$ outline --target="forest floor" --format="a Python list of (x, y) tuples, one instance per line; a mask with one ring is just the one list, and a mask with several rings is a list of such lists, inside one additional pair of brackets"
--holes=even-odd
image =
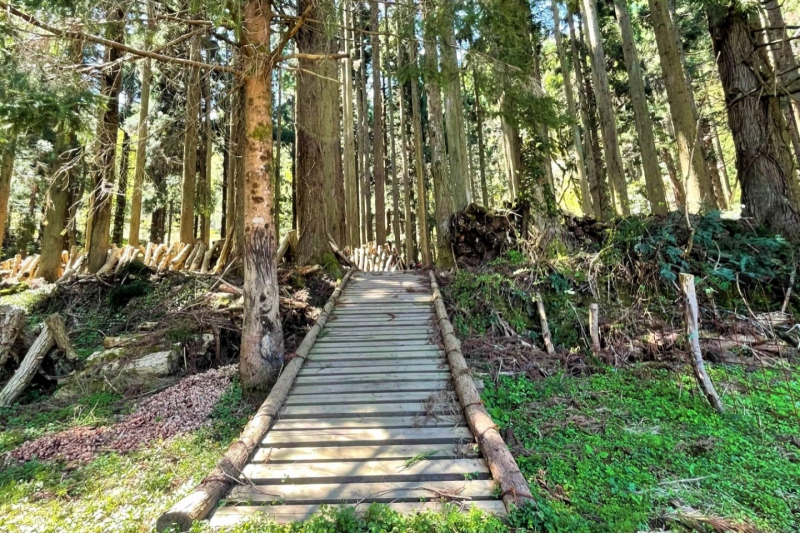
[[(583, 242), (580, 252), (551, 250), (544, 256), (510, 250), (491, 262), (439, 278), (469, 363), (486, 384), (484, 401), (532, 487), (535, 503), (501, 520), (474, 512), (402, 516), (376, 505), (357, 515), (350, 510), (328, 510), (293, 528), (254, 521), (234, 528), (232, 532), (498, 532), (505, 531), (580, 532), (696, 531), (783, 532), (800, 530), (800, 369), (794, 349), (778, 357), (759, 344), (707, 354), (709, 372), (728, 410), (718, 416), (698, 392), (686, 358), (680, 301), (668, 274), (680, 269), (698, 274), (705, 333), (724, 337), (735, 331), (757, 338), (760, 313), (780, 308), (790, 273), (782, 267), (791, 251), (767, 235), (704, 233), (701, 222), (692, 258), (682, 258), (668, 247), (681, 247), (679, 230), (672, 241), (658, 223), (619, 230), (602, 244)], [(0, 410), (0, 532), (150, 532), (157, 516), (185, 494), (208, 472), (254, 410), (235, 380), (235, 352), (223, 352), (221, 365), (212, 352), (189, 358), (191, 370), (170, 381), (143, 387), (97, 389), (64, 401), (45, 388), (29, 393), (18, 406)], [(27, 306), (33, 323), (57, 307), (68, 317), (73, 342), (84, 357), (99, 347), (105, 335), (135, 331), (137, 322), (158, 320), (190, 305), (209, 291), (199, 280), (186, 277), (182, 283), (162, 283), (113, 306), (112, 285), (82, 298), (51, 296), (44, 306), (31, 290), (2, 299)], [(585, 331), (588, 301), (601, 301), (603, 353), (591, 353)], [(542, 293), (557, 350), (550, 356), (542, 349), (535, 294)], [(328, 283), (310, 282), (299, 296), (319, 306), (331, 291)], [(298, 342), (313, 312), (289, 322), (289, 344)], [(783, 327), (770, 341), (789, 347), (791, 338)], [(706, 238), (716, 243), (709, 263)], [(173, 337), (188, 335), (175, 324)], [(787, 312), (796, 313), (794, 299)]]

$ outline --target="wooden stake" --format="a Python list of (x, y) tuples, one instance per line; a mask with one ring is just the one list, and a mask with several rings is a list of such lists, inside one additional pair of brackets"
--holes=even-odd
[(537, 302), (537, 306), (542, 332), (543, 339), (547, 353), (552, 354), (555, 352), (550, 333), (543, 301), (541, 295), (538, 291), (535, 295)]
[(591, 343), (591, 348), (595, 355), (599, 354), (601, 350), (599, 328), (599, 306), (596, 302), (589, 305), (589, 323)]
[(350, 270), (329, 299), (313, 328), (309, 331), (293, 357), (285, 367), (266, 400), (243, 430), (238, 440), (232, 443), (210, 474), (190, 493), (159, 518), (156, 527), (159, 532), (177, 525), (180, 531), (186, 531), (190, 529), (193, 522), (205, 518), (232, 484), (237, 480), (248, 459), (259, 444), (277, 416), (306, 358), (354, 270)]
[(526, 501), (533, 499), (527, 482), (510, 452), (504, 442), (481, 400), (461, 350), (461, 344), (455, 334), (448, 317), (434, 273), (429, 271), (435, 308), (456, 391), (465, 416), (485, 458), (493, 478), (500, 486), (502, 498), (507, 510), (511, 511), (512, 506), (519, 506)]
[(680, 273), (680, 285), (685, 297), (686, 330), (691, 351), (690, 358), (693, 370), (699, 386), (714, 409), (720, 414), (724, 413), (724, 407), (705, 369), (699, 339), (698, 317), (699, 313), (694, 281), (694, 275)]

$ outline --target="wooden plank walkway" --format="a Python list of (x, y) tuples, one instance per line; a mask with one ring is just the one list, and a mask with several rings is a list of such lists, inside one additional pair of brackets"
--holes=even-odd
[(332, 317), (321, 332), (295, 382), (280, 415), (244, 469), (239, 483), (229, 492), (226, 506), (218, 508), (210, 520), (213, 527), (227, 526), (258, 513), (265, 513), (281, 524), (308, 518), (324, 504), (365, 506), (374, 503), (384, 503), (403, 513), (442, 508), (443, 502), (455, 502), (465, 507), (474, 506), (492, 513), (505, 514), (505, 508), (455, 397), (449, 368), (444, 352), (432, 341), (434, 319), (430, 286), (425, 275), (412, 273), (357, 273), (350, 279)]

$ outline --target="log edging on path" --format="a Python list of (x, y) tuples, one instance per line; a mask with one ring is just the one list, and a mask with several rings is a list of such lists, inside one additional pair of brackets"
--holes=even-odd
[(208, 515), (232, 484), (239, 479), (239, 475), (250, 457), (276, 418), (295, 380), (319, 334), (339, 299), (346, 284), (355, 270), (351, 269), (346, 274), (326, 304), (312, 329), (307, 333), (294, 356), (285, 367), (268, 396), (255, 415), (243, 429), (238, 440), (231, 444), (215, 467), (193, 491), (179, 501), (169, 510), (160, 516), (156, 525), (157, 531), (161, 532), (170, 527), (178, 526), (180, 531), (186, 531), (190, 529), (193, 522), (204, 519)]
[(533, 500), (529, 486), (483, 403), (475, 385), (461, 349), (461, 344), (451, 324), (433, 271), (429, 271), (434, 305), (456, 392), (466, 419), (480, 447), (494, 480), (499, 484), (504, 505), (509, 512), (516, 506), (522, 505), (525, 501)]

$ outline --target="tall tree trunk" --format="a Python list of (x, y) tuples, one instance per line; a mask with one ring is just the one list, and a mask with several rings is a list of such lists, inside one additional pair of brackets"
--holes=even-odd
[(70, 178), (69, 171), (66, 167), (70, 157), (68, 148), (70, 137), (69, 132), (63, 131), (63, 126), (61, 131), (59, 131), (54, 149), (57, 156), (53, 169), (53, 177), (45, 201), (45, 222), (42, 231), (42, 243), (39, 268), (39, 276), (51, 283), (57, 281), (61, 274), (61, 258), (64, 240), (62, 235), (65, 216), (68, 211), (68, 202)]
[[(781, 10), (781, 6), (777, 0), (768, 0), (763, 4), (769, 28), (775, 28), (766, 32), (768, 42), (781, 43), (770, 46), (775, 65), (775, 70), (779, 75), (779, 82), (782, 86), (781, 97), (785, 96), (786, 89), (797, 75), (798, 62), (792, 47), (792, 42), (788, 37), (786, 24)], [(791, 137), (796, 160), (800, 161), (800, 96), (796, 93), (788, 96), (789, 105), (784, 108), (784, 112)]]
[(718, 130), (715, 120), (711, 122), (711, 126), (715, 152), (718, 159), (723, 181), (722, 181), (725, 192), (725, 197), (728, 202), (732, 201), (732, 185), (727, 168), (727, 164), (725, 160), (725, 156), (720, 142)]
[[(543, 199), (541, 206), (549, 211), (550, 205), (555, 206), (556, 202), (555, 191), (555, 184), (552, 169), (552, 160), (550, 147), (549, 128), (545, 123), (539, 122), (536, 128), (538, 137), (541, 144), (541, 164), (544, 175), (545, 182), (539, 182), (536, 186), (535, 195), (541, 195)], [(533, 82), (537, 92), (542, 95), (546, 96), (543, 86), (540, 65), (540, 59), (541, 47), (536, 42), (532, 42), (533, 74)], [(531, 31), (531, 35), (532, 41), (535, 41), (538, 30), (532, 24)]]
[[(583, 148), (581, 141), (580, 128), (574, 98), (570, 73), (562, 40), (561, 29), (561, 20), (557, 0), (551, 0), (551, 6), (553, 14), (555, 40), (564, 86), (564, 90), (566, 97), (568, 115), (572, 124), (573, 145), (576, 157), (575, 165), (577, 169), (580, 188), (582, 209), (585, 216), (592, 216), (594, 213), (588, 179), (586, 173), (586, 165)], [(482, 151), (482, 140), (479, 136), (479, 145)]]
[(202, 165), (201, 182), (199, 187), (200, 217), (200, 238), (205, 245), (206, 249), (210, 249), (211, 218), (214, 208), (211, 201), (212, 166), (213, 144), (213, 132), (211, 123), (212, 109), (212, 100), (210, 80), (210, 73), (206, 73), (203, 77), (202, 89), (204, 104), (204, 114), (203, 125), (204, 129), (202, 137), (204, 144), (202, 151), (204, 158)]
[(627, 4), (628, 0), (615, 0), (614, 3), (621, 36), (624, 58), (628, 75), (629, 89), (634, 115), (637, 137), (637, 144), (640, 150), (645, 181), (647, 197), (652, 212), (656, 214), (667, 214), (668, 208), (663, 181), (660, 170), (653, 129), (652, 121), (650, 115), (638, 56), (635, 45), (629, 10)]
[(229, 222), (233, 236), (232, 249), (234, 257), (239, 257), (244, 253), (245, 235), (245, 157), (247, 146), (245, 123), (246, 123), (246, 97), (244, 83), (236, 88), (232, 105), (233, 109), (232, 114), (234, 121), (231, 127), (232, 148), (229, 175), (232, 189), (229, 188)]
[(685, 205), (685, 192), (683, 188), (683, 183), (678, 174), (674, 159), (670, 150), (666, 147), (661, 149), (662, 160), (664, 160), (668, 173), (670, 179), (673, 186), (673, 190), (676, 204), (679, 209), (683, 209)]
[(125, 215), (127, 200), (127, 189), (131, 139), (127, 131), (123, 129), (123, 138), (119, 177), (117, 190), (112, 233), (112, 242), (120, 246), (122, 245)]
[[(336, 147), (339, 143), (338, 103), (337, 69), (336, 63), (331, 60), (316, 60), (300, 59), (296, 77), (297, 81), (296, 94), (297, 192), (299, 240), (298, 244), (297, 259), (300, 264), (323, 264), (325, 255), (331, 252), (327, 234), (336, 235), (338, 230), (336, 219), (335, 175), (336, 169)], [(314, 54), (330, 53), (332, 44), (330, 38), (319, 26), (303, 25), (295, 37), (299, 53)], [(303, 13), (310, 5), (314, 6), (309, 13), (309, 19), (325, 20), (333, 14), (333, 1), (301, 0), (298, 9)]]
[(758, 57), (747, 12), (735, 3), (729, 7), (708, 8), (709, 28), (726, 101), (729, 123), (736, 151), (736, 165), (742, 193), (743, 215), (753, 218), (757, 224), (764, 224), (773, 230), (795, 240), (800, 234), (800, 211), (791, 187), (792, 176), (788, 172), (784, 163), (788, 146), (777, 134), (777, 130), (772, 122), (775, 118), (773, 109), (778, 100), (761, 94), (764, 89), (757, 74), (768, 71), (768, 66), (758, 64)]
[[(417, 198), (417, 213), (418, 235), (422, 268), (430, 267), (432, 263), (428, 224), (427, 192), (425, 186), (425, 165), (423, 155), (423, 145), (419, 87), (419, 80), (416, 74), (410, 80), (411, 88), (412, 125), (414, 140), (414, 152)], [(416, 40), (409, 40), (407, 45), (409, 52), (410, 62), (415, 72), (418, 67), (417, 46)]]
[(366, 58), (365, 47), (362, 33), (358, 33), (359, 37), (360, 67), (357, 85), (358, 89), (359, 121), (359, 147), (361, 162), (361, 216), (363, 227), (362, 242), (369, 242), (374, 240), (373, 222), (371, 202), (370, 154), (369, 145), (370, 141), (368, 130), (367, 81)]
[[(221, 149), (222, 155), (222, 165), (221, 200), (220, 238), (224, 240), (228, 233), (228, 222), (227, 218), (228, 202), (229, 165), (230, 163), (228, 139), (228, 135), (229, 127), (226, 120), (222, 127), (224, 128), (222, 135), (222, 145)], [(229, 110), (225, 110), (225, 116), (229, 117)]]
[(345, 60), (342, 64), (342, 101), (344, 149), (343, 158), (343, 167), (346, 199), (345, 204), (346, 233), (347, 237), (344, 244), (349, 245), (352, 249), (360, 245), (360, 224), (358, 190), (357, 182), (358, 178), (356, 166), (353, 91), (353, 80), (352, 47), (351, 43), (352, 35), (350, 28), (352, 25), (351, 2), (345, 1), (342, 8), (342, 14), (344, 30), (344, 49), (346, 56)]
[(269, 49), (271, 7), (268, 0), (247, 0), (245, 4), (242, 39), (244, 62), (245, 149), (244, 154), (244, 182), (246, 193), (244, 197), (244, 244), (243, 248), (244, 276), (243, 294), (244, 302), (240, 363), (240, 376), (243, 390), (264, 392), (268, 391), (277, 378), (284, 361), (284, 348), (282, 326), (279, 314), (279, 290), (275, 260), (276, 240), (272, 212), (273, 201), (272, 180), (272, 116), (270, 71), (264, 51)]
[(686, 76), (676, 42), (677, 34), (669, 12), (668, 0), (648, 0), (660, 61), (670, 112), (674, 126), (679, 158), (679, 163), (689, 211), (696, 212), (703, 208), (715, 208), (715, 200), (711, 183), (699, 140), (697, 124), (693, 110), (693, 96), (686, 80)]
[(703, 143), (703, 148), (704, 154), (707, 160), (707, 166), (717, 202), (718, 209), (724, 210), (728, 210), (728, 202), (725, 189), (724, 189), (714, 146), (710, 124), (710, 120), (706, 117), (702, 117), (700, 123), (700, 133)]
[(611, 216), (611, 208), (607, 190), (603, 176), (603, 168), (597, 135), (597, 127), (594, 117), (594, 94), (589, 78), (584, 69), (583, 55), (580, 50), (580, 42), (576, 35), (573, 19), (573, 14), (569, 12), (567, 18), (570, 35), (571, 51), (573, 63), (576, 73), (576, 81), (582, 90), (578, 90), (580, 117), (583, 130), (584, 148), (586, 163), (586, 172), (591, 195), (594, 216), (599, 220), (603, 220)]
[[(121, 53), (117, 48), (106, 47), (104, 61), (111, 66), (103, 72), (101, 94), (107, 103), (98, 126), (98, 149), (91, 213), (87, 268), (90, 273), (95, 273), (105, 264), (109, 245), (109, 234), (111, 218), (111, 203), (115, 173), (117, 138), (120, 120), (119, 107), (119, 96), (121, 85)], [(125, 12), (122, 6), (118, 5), (109, 13), (107, 31), (108, 38), (118, 43), (124, 43), (124, 24)]]
[[(407, 130), (406, 114), (407, 116), (406, 104), (404, 96), (404, 84), (398, 83), (399, 103), (400, 125), (400, 148), (403, 166), (404, 217), (405, 225), (405, 251), (406, 267), (409, 268), (416, 262), (416, 257), (414, 243), (414, 238), (415, 230), (412, 221), (412, 215), (411, 200), (412, 196), (410, 174), (410, 163), (406, 136)], [(402, 53), (399, 37), (397, 40), (397, 49), (398, 65), (400, 65), (400, 60)]]
[(282, 72), (280, 68), (276, 68), (277, 88), (277, 115), (276, 120), (274, 178), (274, 215), (276, 234), (276, 239), (280, 240), (281, 200), (281, 158), (282, 136)]
[[(128, 242), (131, 246), (139, 246), (142, 204), (142, 189), (145, 175), (146, 155), (148, 132), (149, 102), (152, 77), (152, 62), (151, 58), (145, 58), (142, 65), (141, 92), (138, 124), (137, 129), (137, 142), (135, 162), (134, 179), (131, 202), (131, 213)], [(151, 49), (153, 35), (155, 28), (155, 21), (152, 2), (147, 0), (147, 28), (145, 38), (145, 49)]]
[(521, 141), (519, 132), (517, 127), (512, 121), (511, 115), (512, 113), (508, 108), (506, 98), (502, 97), (500, 105), (501, 113), (500, 119), (501, 125), (501, 131), (504, 153), (506, 176), (509, 188), (510, 200), (512, 203), (522, 194), (521, 185), (522, 160), (521, 151)]
[(375, 217), (376, 241), (378, 245), (386, 243), (386, 217), (385, 194), (385, 156), (383, 126), (383, 107), (382, 103), (380, 74), (381, 68), (379, 25), (379, 9), (378, 0), (370, 0), (372, 65), (373, 91), (373, 137), (375, 192)]
[[(187, 78), (185, 124), (183, 166), (183, 175), (181, 205), (180, 230), (180, 242), (186, 244), (194, 242), (194, 219), (196, 188), (197, 162), (197, 153), (201, 96), (199, 67), (189, 67), (187, 71)], [(200, 61), (201, 38), (199, 34), (190, 39), (190, 59), (194, 61)]]
[(490, 208), (488, 185), (486, 175), (485, 146), (483, 131), (484, 124), (483, 113), (483, 109), (480, 99), (480, 87), (477, 69), (473, 68), (473, 79), (475, 94), (475, 107), (479, 165), (480, 178), (482, 199), (484, 207)]
[(387, 103), (387, 129), (389, 130), (390, 146), (390, 159), (392, 170), (392, 228), (394, 239), (394, 245), (399, 254), (402, 250), (400, 224), (400, 193), (398, 179), (396, 149), (396, 143), (394, 127), (394, 110), (393, 91), (391, 74), (388, 74), (386, 79)]
[(3, 146), (0, 146), (0, 250), (1, 252), (6, 230), (9, 211), (8, 207), (11, 188), (11, 182), (13, 174), (16, 151), (16, 135)]
[(444, 0), (443, 5), (444, 15), (441, 20), (442, 27), (441, 60), (442, 87), (444, 96), (444, 113), (447, 141), (446, 145), (448, 152), (450, 189), (453, 197), (453, 209), (457, 212), (462, 210), (471, 200), (467, 182), (469, 175), (467, 156), (467, 146), (460, 77), (456, 51), (456, 43), (454, 31), (456, 8), (454, 0)]
[(617, 200), (615, 207), (618, 216), (628, 216), (630, 212), (627, 189), (614, 114), (605, 64), (605, 57), (595, 0), (582, 0), (584, 18), (591, 51), (592, 69), (594, 76), (595, 88), (603, 138), (603, 145), (608, 176)]
[(431, 150), (431, 174), (434, 187), (437, 242), (437, 266), (444, 268), (451, 268), (455, 262), (450, 241), (450, 219), (453, 213), (452, 193), (450, 189), (450, 181), (447, 174), (446, 152), (442, 112), (441, 90), (438, 80), (438, 54), (435, 35), (431, 27), (432, 19), (433, 0), (423, 0), (422, 5), (425, 22), (424, 34), (425, 64), (425, 73), (428, 77), (425, 81), (428, 104), (428, 137)]

